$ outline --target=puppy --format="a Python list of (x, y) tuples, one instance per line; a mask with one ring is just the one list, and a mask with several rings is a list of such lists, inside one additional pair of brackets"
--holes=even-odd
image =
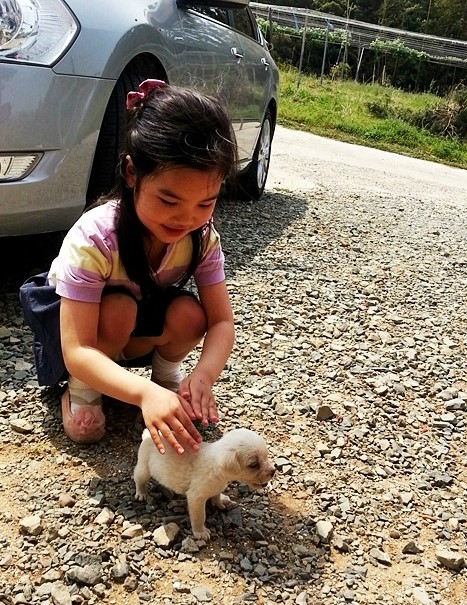
[(268, 458), (267, 446), (263, 438), (253, 431), (242, 428), (229, 431), (217, 442), (203, 442), (197, 454), (186, 450), (181, 456), (177, 454), (165, 443), (166, 453), (162, 455), (156, 449), (148, 430), (144, 431), (138, 454), (138, 459), (134, 472), (134, 479), (136, 486), (135, 499), (145, 500), (147, 485), (151, 477), (164, 486), (179, 494), (186, 495), (191, 526), (195, 539), (210, 540), (210, 532), (205, 526), (205, 506), (208, 499), (221, 510), (234, 503), (222, 492), (232, 480), (244, 483), (255, 490), (265, 487), (274, 474), (275, 468)]

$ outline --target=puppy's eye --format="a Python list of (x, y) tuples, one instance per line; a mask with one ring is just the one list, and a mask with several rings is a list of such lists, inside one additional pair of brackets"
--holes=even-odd
[(259, 467), (260, 466), (258, 461), (255, 461), (249, 464), (249, 468), (254, 469), (258, 469)]

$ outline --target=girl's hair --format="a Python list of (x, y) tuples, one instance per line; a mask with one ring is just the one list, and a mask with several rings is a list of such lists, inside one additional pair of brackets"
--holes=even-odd
[[(223, 179), (234, 174), (237, 163), (237, 148), (231, 122), (224, 107), (219, 99), (192, 90), (170, 86), (156, 88), (137, 101), (127, 113), (126, 141), (120, 160), (118, 180), (115, 188), (107, 199), (120, 199), (120, 207), (116, 226), (121, 260), (129, 278), (139, 284), (143, 291), (150, 289), (153, 283), (145, 249), (145, 229), (137, 217), (134, 204), (134, 194), (138, 192), (144, 178), (154, 176), (167, 169), (184, 167), (205, 171), (217, 171)], [(203, 243), (209, 240), (210, 224), (192, 232), (193, 252), (189, 267), (179, 282), (179, 286), (184, 286), (193, 274), (203, 253)], [(128, 187), (125, 177), (126, 156), (131, 158), (135, 173), (135, 190)]]

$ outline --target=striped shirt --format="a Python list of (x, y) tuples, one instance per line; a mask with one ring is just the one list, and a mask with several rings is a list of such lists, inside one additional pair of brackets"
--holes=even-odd
[[(116, 229), (116, 218), (119, 202), (111, 201), (94, 208), (83, 214), (66, 235), (59, 253), (52, 263), (49, 273), (49, 282), (56, 286), (56, 291), (60, 296), (73, 300), (88, 302), (100, 302), (102, 291), (105, 286), (124, 286), (139, 299), (141, 293), (138, 285), (129, 279), (120, 261)], [(156, 282), (162, 286), (175, 285), (188, 268), (192, 254), (192, 242), (190, 233), (178, 242), (168, 245), (160, 265), (153, 275)], [(224, 281), (224, 258), (218, 232), (212, 226), (209, 232), (209, 240), (194, 274), (194, 280), (197, 287), (212, 285)]]

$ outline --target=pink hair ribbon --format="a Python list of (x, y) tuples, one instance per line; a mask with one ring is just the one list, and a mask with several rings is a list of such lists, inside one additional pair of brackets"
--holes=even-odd
[(140, 92), (136, 91), (132, 91), (127, 94), (126, 104), (126, 108), (130, 109), (134, 108), (137, 103), (141, 100), (145, 98), (148, 93), (152, 91), (157, 89), (161, 89), (167, 87), (167, 83), (161, 80), (155, 79), (147, 79), (139, 85)]

